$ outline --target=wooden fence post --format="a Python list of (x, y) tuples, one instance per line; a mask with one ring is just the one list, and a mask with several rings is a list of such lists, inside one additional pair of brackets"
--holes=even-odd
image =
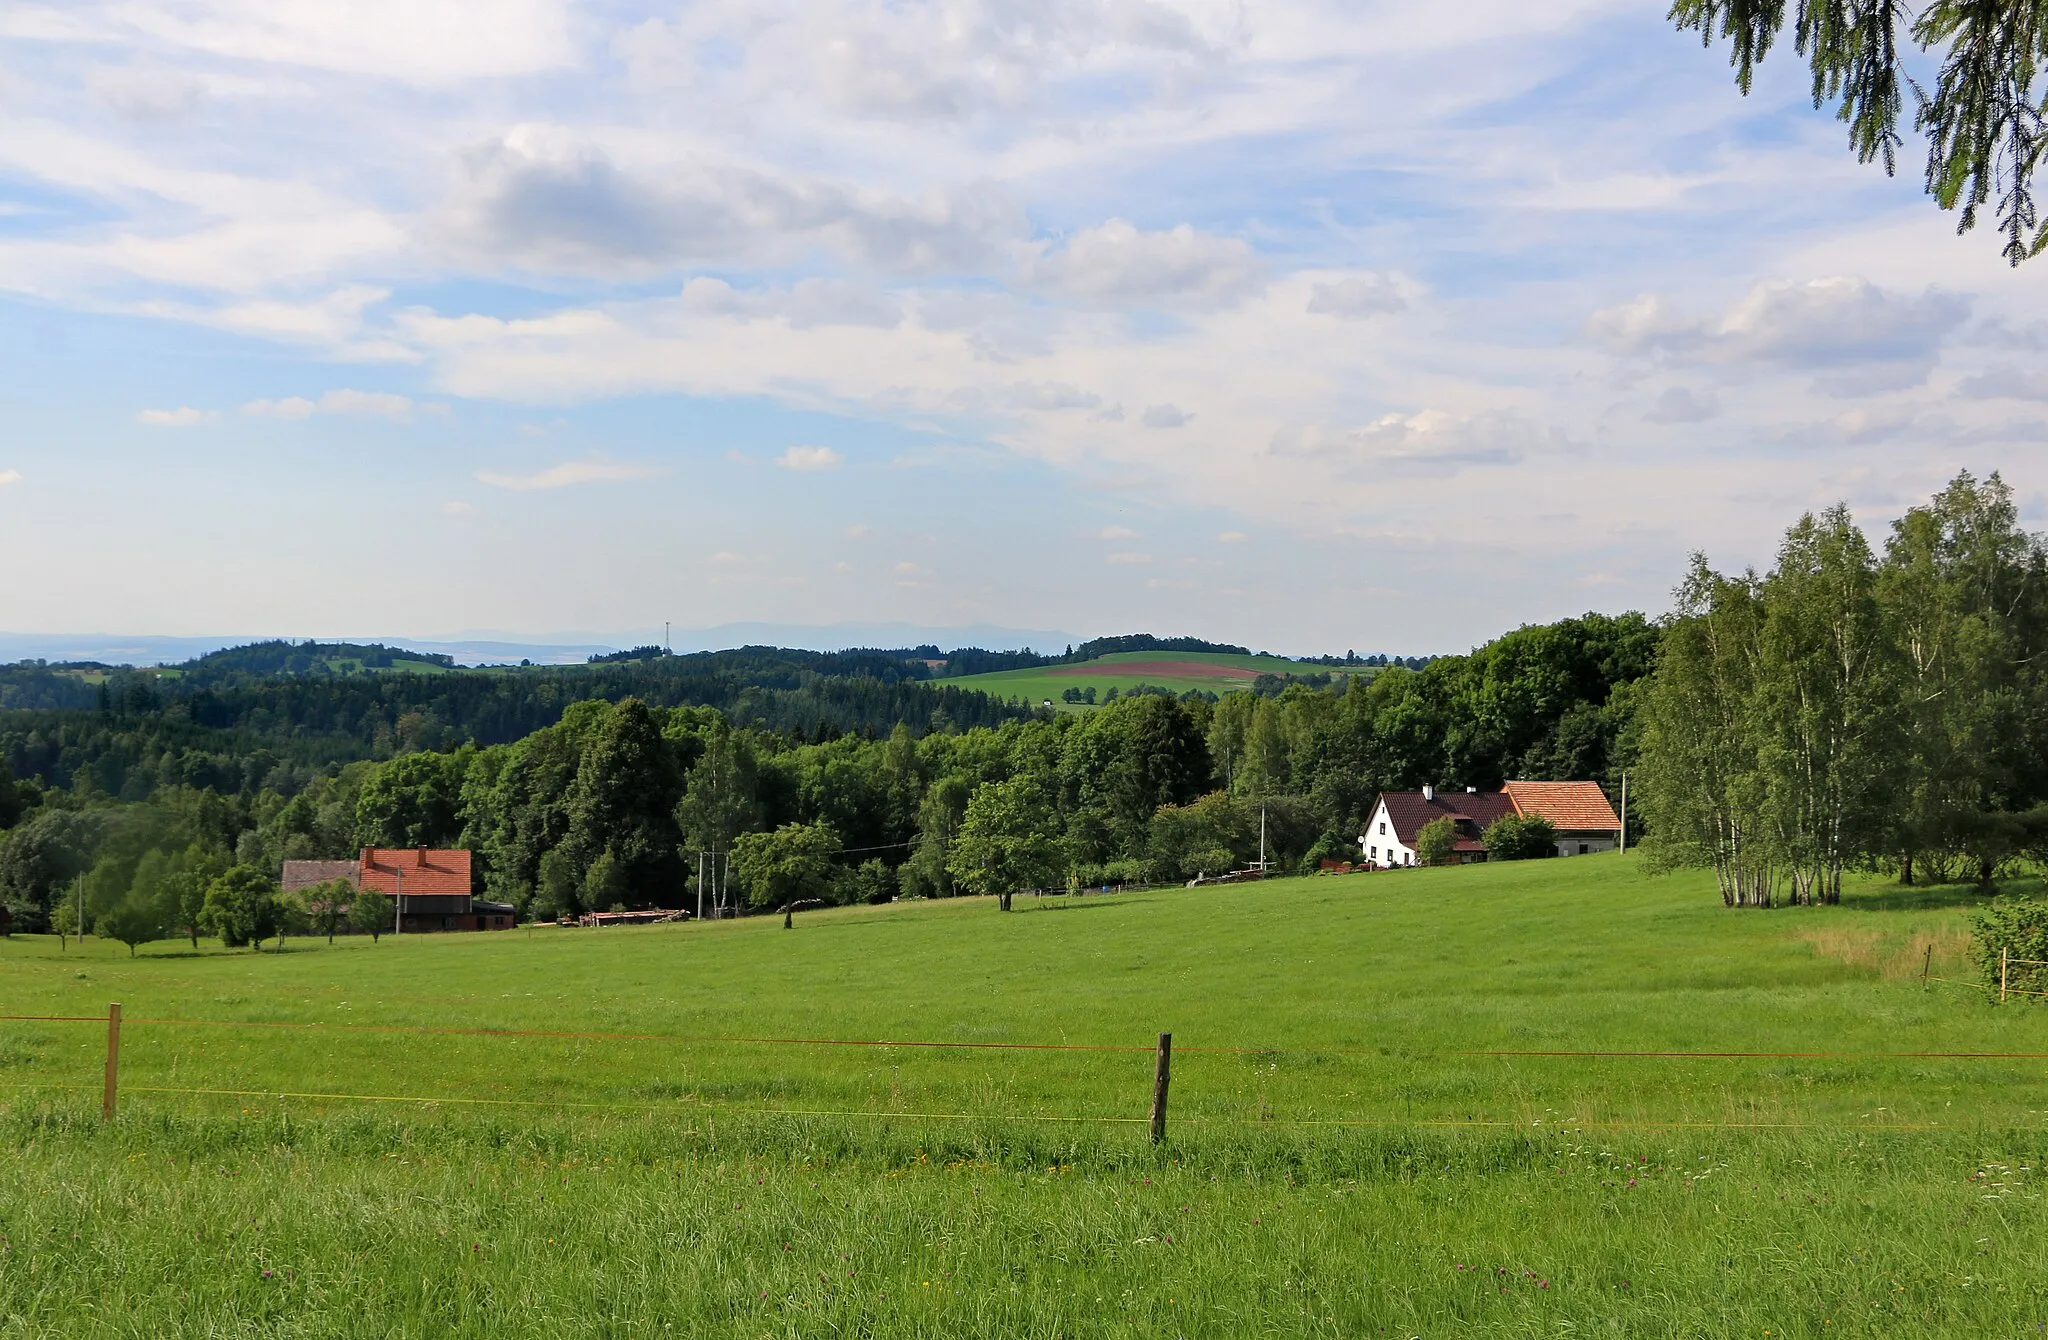
[(1165, 1140), (1170, 1077), (1171, 1033), (1159, 1033), (1158, 1038), (1155, 1068), (1155, 1083), (1150, 1128), (1152, 1143), (1159, 1144)]
[(102, 1121), (111, 1121), (115, 1114), (117, 1101), (118, 1065), (121, 1017), (121, 1004), (111, 1002), (108, 1008), (108, 1026), (102, 1113)]
[(1930, 942), (1926, 947), (1926, 953), (1923, 965), (1923, 992), (1927, 989), (1928, 980), (1931, 969), (1932, 944)]
[(2002, 1004), (2007, 998), (2008, 969), (2008, 958), (2009, 950), (2001, 947), (1999, 1000)]

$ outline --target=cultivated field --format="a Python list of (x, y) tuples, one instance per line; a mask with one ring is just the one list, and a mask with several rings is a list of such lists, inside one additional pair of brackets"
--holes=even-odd
[[(2042, 1061), (1900, 1053), (2048, 1053), (2048, 1012), (1917, 980), (1931, 946), (1934, 976), (1963, 977), (1962, 891), (1865, 887), (1840, 909), (1729, 913), (1699, 877), (1647, 880), (1612, 856), (1022, 904), (1006, 917), (982, 899), (711, 925), (292, 944), (282, 956), (16, 941), (0, 945), (0, 1008), (11, 1014), (91, 1014), (124, 1003), (122, 1115), (108, 1128), (96, 1120), (105, 1028), (91, 1023), (0, 1023), (0, 1335), (570, 1335), (2021, 1335), (2048, 1321), (2048, 1239), (2038, 1187), (2048, 1082)], [(1172, 1127), (1163, 1149), (1145, 1139), (1154, 1033), (1175, 1033)], [(1562, 1052), (1779, 1053), (1747, 1056), (1555, 1055)]]
[[(1115, 653), (1082, 662), (958, 677), (938, 682), (1033, 703), (1050, 698), (1058, 709), (1087, 711), (1087, 706), (1063, 702), (1062, 694), (1069, 689), (1094, 687), (1099, 702), (1113, 686), (1122, 694), (1144, 684), (1179, 692), (1198, 689), (1220, 694), (1248, 686), (1261, 674), (1292, 674), (1331, 673), (1331, 667), (1271, 656), (1147, 651)], [(1364, 667), (1338, 672), (1370, 675), (1374, 671)]]

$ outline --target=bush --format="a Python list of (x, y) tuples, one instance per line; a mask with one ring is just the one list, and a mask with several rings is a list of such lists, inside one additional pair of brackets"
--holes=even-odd
[(231, 948), (260, 943), (277, 931), (281, 912), (277, 882), (263, 870), (247, 865), (238, 865), (214, 879), (208, 887), (199, 920), (202, 927), (221, 938), (224, 945)]
[(755, 908), (767, 909), (806, 899), (830, 899), (835, 873), (834, 857), (841, 843), (835, 831), (825, 824), (800, 825), (791, 823), (771, 832), (746, 833), (736, 840), (731, 853), (733, 878)]
[(1458, 835), (1453, 820), (1446, 816), (1430, 821), (1419, 830), (1416, 843), (1417, 860), (1424, 866), (1443, 866), (1452, 862)]
[(1490, 860), (1510, 860), (1537, 859), (1556, 856), (1555, 828), (1549, 821), (1540, 817), (1511, 815), (1498, 820), (1484, 831), (1482, 839)]
[(2001, 949), (2014, 960), (2036, 961), (2012, 963), (2006, 979), (2009, 987), (2030, 992), (2048, 992), (2048, 949), (2048, 901), (2035, 897), (2001, 896), (1975, 913), (1971, 918), (1973, 934), (1972, 954), (1990, 984), (1995, 985), (1999, 979)]
[(875, 905), (890, 903), (896, 896), (898, 891), (897, 873), (879, 859), (872, 858), (846, 873), (841, 883), (842, 895), (839, 901)]
[(133, 958), (139, 944), (159, 938), (163, 927), (159, 906), (147, 899), (132, 892), (114, 907), (101, 914), (97, 929), (103, 935), (127, 945)]

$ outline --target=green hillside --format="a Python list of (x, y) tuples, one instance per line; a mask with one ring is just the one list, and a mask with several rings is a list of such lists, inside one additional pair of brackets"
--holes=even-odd
[[(978, 898), (691, 926), (308, 943), (262, 954), (21, 939), (0, 945), (0, 1010), (85, 1016), (125, 1002), (122, 1117), (95, 1122), (104, 1030), (95, 1024), (2, 1022), (0, 1313), (35, 1334), (214, 1334), (242, 1320), (296, 1335), (1378, 1335), (2019, 1335), (2040, 1312), (2048, 1245), (2038, 1181), (2048, 1012), (1917, 978), (1964, 977), (1966, 890), (1860, 885), (1840, 908), (1729, 912), (1702, 875), (1648, 879), (1614, 856), (1024, 903), (1006, 917)], [(1171, 1030), (1176, 1047), (1168, 1144), (1145, 1141), (1155, 1033)]]
[(1098, 704), (1113, 687), (1122, 695), (1146, 684), (1180, 693), (1195, 689), (1220, 694), (1248, 687), (1260, 675), (1333, 675), (1374, 673), (1368, 666), (1346, 670), (1274, 656), (1219, 653), (1146, 651), (1113, 653), (1081, 662), (949, 678), (946, 683), (1035, 704), (1051, 699), (1056, 709), (1085, 711), (1089, 705), (1067, 702), (1063, 696), (1069, 689), (1094, 689)]

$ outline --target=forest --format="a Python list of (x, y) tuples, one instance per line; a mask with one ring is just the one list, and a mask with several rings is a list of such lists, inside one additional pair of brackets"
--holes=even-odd
[[(1256, 693), (1136, 693), (1081, 716), (1043, 713), (884, 670), (905, 660), (894, 653), (743, 652), (501, 672), (328, 674), (324, 658), (284, 644), (174, 676), (113, 672), (92, 685), (48, 667), (14, 667), (16, 688), (44, 695), (37, 706), (0, 712), (0, 890), (17, 927), (198, 924), (197, 892), (232, 868), (273, 873), (284, 858), (349, 857), (362, 845), (461, 846), (476, 852), (477, 890), (540, 916), (691, 901), (702, 853), (716, 897), (744, 907), (1171, 880), (1240, 867), (1258, 856), (1262, 813), (1269, 857), (1289, 868), (1352, 855), (1359, 823), (1376, 789), (1450, 779), (1490, 786), (1509, 776), (1613, 778), (1626, 763), (1632, 694), (1654, 664), (1657, 628), (1634, 613), (1522, 628), (1466, 655), (1389, 665), (1374, 678), (1262, 680)], [(1219, 646), (1138, 635), (1079, 651)]]

